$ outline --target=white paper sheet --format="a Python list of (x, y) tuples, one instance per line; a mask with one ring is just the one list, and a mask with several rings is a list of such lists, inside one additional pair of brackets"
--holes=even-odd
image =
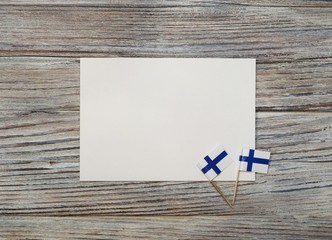
[[(225, 147), (235, 162), (214, 180), (235, 180), (238, 163), (237, 159), (241, 152), (242, 147), (255, 147), (255, 59), (200, 59), (178, 58), (82, 58), (80, 72), (80, 181), (208, 181), (196, 166), (199, 159), (204, 157), (219, 144)], [(254, 181), (255, 177), (254, 173), (241, 173), (240, 180)]]

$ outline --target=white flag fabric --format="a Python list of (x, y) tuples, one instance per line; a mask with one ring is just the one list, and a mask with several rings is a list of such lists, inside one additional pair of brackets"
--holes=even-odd
[(263, 173), (267, 173), (268, 171), (269, 164), (270, 160), (270, 152), (261, 151), (252, 149), (248, 149), (244, 148), (242, 151), (242, 154), (239, 159), (240, 163), (240, 167), (238, 168), (242, 171), (253, 172)]
[(217, 176), (229, 166), (233, 163), (233, 160), (222, 146), (219, 146), (209, 154), (199, 161), (197, 165), (198, 167), (203, 173), (210, 181), (217, 177)]

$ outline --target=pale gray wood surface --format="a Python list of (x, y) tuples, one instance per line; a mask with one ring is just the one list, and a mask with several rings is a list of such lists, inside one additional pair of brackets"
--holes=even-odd
[(326, 0), (280, 0), (276, 1), (272, 0), (234, 0), (220, 1), (214, 0), (207, 2), (202, 1), (198, 0), (176, 1), (169, 1), (157, 0), (152, 2), (148, 0), (135, 1), (129, 0), (73, 0), (69, 1), (65, 0), (45, 0), (41, 1), (37, 0), (2, 0), (0, 5), (58, 5), (91, 6), (113, 6), (114, 3), (117, 7), (119, 4), (126, 5), (129, 7), (136, 6), (154, 6), (158, 5), (163, 6), (187, 6), (191, 7), (195, 5), (220, 6), (221, 4), (228, 5), (234, 4), (243, 5), (262, 6), (273, 7), (277, 6), (298, 7), (316, 7), (320, 8), (325, 7), (330, 7), (331, 5), (330, 1)]
[[(332, 75), (331, 71), (332, 29), (332, 7), (330, 1), (250, 1), (134, 1), (82, 0), (68, 1), (5, 0), (0, 2), (0, 239), (91, 238), (107, 239), (112, 238), (126, 239), (136, 237), (147, 238), (196, 239), (224, 237), (237, 239), (252, 238), (281, 239), (329, 239), (332, 235), (331, 223), (332, 179)], [(257, 147), (273, 152), (269, 175), (258, 175), (256, 183), (241, 183), (236, 207), (232, 211), (208, 183), (172, 182), (79, 182), (79, 57), (257, 57)], [(228, 196), (232, 193), (234, 183), (221, 183)]]
[(54, 239), (58, 238), (60, 234), (65, 239), (89, 239), (93, 238), (102, 239), (112, 239), (116, 238), (123, 239), (224, 239), (247, 239), (255, 236), (255, 239), (330, 239), (329, 228), (328, 223), (332, 224), (331, 219), (322, 218), (316, 219), (311, 217), (304, 219), (287, 218), (275, 216), (263, 218), (259, 216), (241, 215), (241, 217), (236, 216), (214, 217), (209, 216), (191, 217), (86, 217), (64, 217), (60, 218), (56, 217), (8, 217), (0, 220), (0, 233), (4, 237), (12, 239), (26, 239), (28, 235), (30, 239), (42, 239), (49, 238)]
[(279, 62), (284, 63), (318, 59), (329, 59), (331, 55), (331, 8), (325, 5), (320, 8), (314, 7), (278, 7), (256, 6), (236, 4), (226, 4), (215, 2), (184, 1), (179, 3), (175, 1), (158, 1), (148, 4), (130, 4), (128, 0), (126, 4), (110, 5), (74, 6), (57, 5), (53, 6), (27, 5), (20, 6), (4, 5), (0, 7), (0, 40), (2, 49), (1, 56), (23, 55), (32, 56), (132, 56), (177, 57), (256, 57), (259, 63), (263, 62), (270, 63)]

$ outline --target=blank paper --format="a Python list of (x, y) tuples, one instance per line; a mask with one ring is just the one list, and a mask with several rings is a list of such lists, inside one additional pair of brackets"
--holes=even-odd
[[(255, 59), (147, 58), (82, 58), (80, 65), (80, 180), (85, 181), (207, 181), (195, 164), (218, 145), (223, 145), (234, 160), (233, 164), (218, 176), (215, 180), (235, 180), (239, 157), (242, 147), (255, 148)], [(241, 173), (240, 180), (254, 181), (255, 177), (254, 173)]]

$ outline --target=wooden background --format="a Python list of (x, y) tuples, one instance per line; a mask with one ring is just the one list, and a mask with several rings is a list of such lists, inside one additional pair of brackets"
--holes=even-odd
[[(258, 238), (275, 239), (332, 239), (332, 95), (332, 1), (268, 0), (203, 1), (199, 0), (165, 1), (129, 0), (120, 1), (102, 0), (43, 0), (2, 0), (0, 4), (0, 239), (64, 239), (79, 238), (118, 239), (143, 238), (172, 239)], [(258, 175), (256, 183), (244, 183), (240, 186), (237, 204), (232, 211), (208, 183), (172, 182), (79, 182), (79, 57), (190, 57), (257, 58), (257, 148), (272, 151), (272, 162), (269, 175)], [(233, 183), (223, 184), (224, 191), (231, 196)]]

